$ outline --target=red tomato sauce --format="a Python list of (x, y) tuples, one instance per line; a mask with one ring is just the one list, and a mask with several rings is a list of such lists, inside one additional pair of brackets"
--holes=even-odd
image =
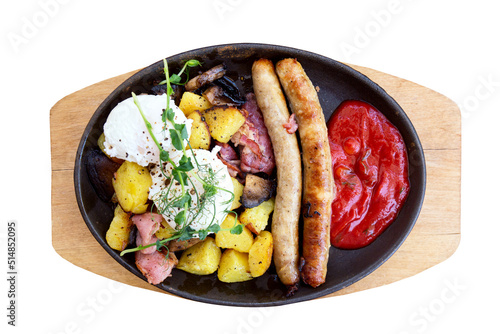
[(363, 247), (374, 241), (395, 219), (406, 199), (410, 189), (408, 174), (408, 160), (405, 144), (399, 131), (387, 120), (385, 116), (372, 106), (364, 102), (358, 101), (345, 101), (337, 109), (328, 122), (328, 134), (332, 158), (334, 178), (337, 189), (337, 195), (332, 205), (331, 242), (333, 246), (345, 249), (354, 249)]

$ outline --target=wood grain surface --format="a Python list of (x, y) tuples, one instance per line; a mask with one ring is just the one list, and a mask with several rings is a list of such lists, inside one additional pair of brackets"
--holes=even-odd
[[(453, 101), (434, 91), (409, 81), (367, 68), (349, 65), (367, 76), (387, 91), (401, 106), (411, 120), (419, 135), (424, 151), (427, 170), (427, 188), (424, 202), (419, 218), (412, 231), (404, 243), (392, 257), (370, 275), (350, 286), (328, 296), (343, 295), (384, 285), (415, 275), (449, 258), (457, 250), (460, 240), (461, 126), (460, 110)], [(137, 71), (133, 71), (101, 82), (85, 88), (63, 98), (52, 107), (50, 115), (52, 167), (52, 244), (57, 253), (66, 260), (82, 268), (111, 279), (134, 286), (159, 292), (165, 292), (143, 281), (117, 263), (98, 243), (90, 233), (79, 211), (74, 190), (73, 173), (76, 151), (85, 127), (92, 115), (103, 100), (120, 84)]]

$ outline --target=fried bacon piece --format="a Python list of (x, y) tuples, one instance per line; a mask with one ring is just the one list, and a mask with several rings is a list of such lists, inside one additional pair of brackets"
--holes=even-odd
[(218, 153), (218, 157), (227, 167), (229, 173), (231, 177), (236, 178), (241, 172), (240, 165), (241, 161), (238, 155), (232, 146), (226, 143), (221, 143), (216, 141), (216, 145), (222, 147)]
[(289, 118), (287, 123), (285, 123), (281, 126), (286, 129), (287, 133), (292, 134), (296, 132), (298, 128), (298, 125), (295, 118), (295, 115), (292, 113)]
[(146, 278), (149, 284), (158, 284), (170, 276), (172, 269), (177, 265), (178, 261), (174, 253), (175, 252), (169, 252), (167, 257), (162, 253), (156, 250), (151, 254), (144, 254), (140, 252), (135, 252), (135, 262), (137, 267)]
[(235, 145), (239, 147), (241, 162), (241, 171), (247, 173), (257, 173), (262, 172), (270, 175), (275, 167), (275, 161), (273, 149), (267, 129), (264, 123), (262, 114), (257, 104), (255, 96), (252, 92), (246, 95), (247, 102), (242, 107), (242, 112), (246, 118), (246, 120), (242, 127), (234, 134), (231, 140)]
[[(159, 214), (148, 212), (140, 215), (135, 215), (131, 218), (133, 223), (137, 226), (138, 232), (136, 238), (136, 242), (137, 246), (143, 246), (154, 243), (157, 241), (155, 234), (158, 230), (163, 217)], [(152, 254), (156, 248), (153, 245), (138, 252), (145, 254)]]

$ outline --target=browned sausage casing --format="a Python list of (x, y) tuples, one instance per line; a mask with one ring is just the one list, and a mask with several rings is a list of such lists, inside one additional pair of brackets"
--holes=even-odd
[(302, 188), (302, 181), (301, 158), (296, 135), (288, 133), (283, 124), (287, 123), (290, 116), (284, 96), (272, 62), (266, 59), (261, 59), (254, 62), (252, 69), (253, 86), (258, 105), (264, 115), (264, 121), (269, 133), (275, 156), (277, 171), (277, 190), (274, 211), (272, 221), (272, 232), (274, 247), (273, 256), (278, 276), (283, 284), (289, 286), (289, 292), (293, 292), (300, 280), (298, 265), (299, 261), (299, 241), (298, 235)]
[(330, 241), (331, 205), (336, 192), (332, 171), (332, 163), (326, 125), (321, 106), (315, 89), (299, 62), (295, 59), (285, 59), (277, 63), (276, 69), (279, 79), (290, 104), (292, 111), (296, 116), (302, 149), (302, 160), (304, 168), (304, 183), (303, 188), (302, 211), (304, 221), (302, 258), (304, 262), (301, 271), (302, 280), (314, 288), (325, 282), (327, 269)]

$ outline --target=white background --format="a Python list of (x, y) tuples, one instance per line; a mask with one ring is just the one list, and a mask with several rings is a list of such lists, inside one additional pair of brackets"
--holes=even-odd
[[(500, 79), (499, 18), (492, 1), (438, 1), (422, 0), (330, 1), (260, 1), (238, 0), (170, 1), (27, 0), (11, 2), (0, 11), (1, 42), (1, 186), (2, 190), (0, 244), (1, 257), (0, 314), (2, 332), (36, 333), (169, 332), (173, 330), (210, 333), (265, 333), (314, 332), (324, 328), (337, 333), (411, 333), (492, 332), (497, 328), (499, 291), (497, 277), (493, 271), (498, 265), (499, 220), (496, 214), (499, 203), (497, 136), (499, 121)], [(413, 81), (448, 96), (462, 107), (462, 238), (458, 251), (447, 261), (413, 277), (379, 288), (344, 296), (273, 308), (251, 309), (207, 305), (115, 283), (70, 264), (57, 255), (51, 246), (51, 183), (49, 110), (61, 98), (89, 85), (148, 65), (160, 59), (193, 48), (231, 42), (258, 42), (291, 46), (322, 54), (337, 60), (365, 66)], [(6, 242), (6, 223), (10, 218), (18, 222), (19, 245), (18, 314), (16, 329), (7, 325)], [(352, 52), (345, 51), (348, 44)]]

